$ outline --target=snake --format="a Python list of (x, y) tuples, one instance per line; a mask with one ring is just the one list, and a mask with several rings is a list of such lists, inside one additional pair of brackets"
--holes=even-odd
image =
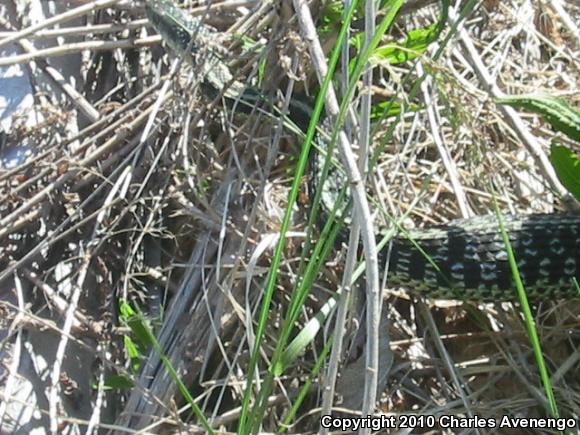
[[(445, 224), (410, 230), (393, 238), (389, 249), (382, 249), (379, 254), (379, 264), (388, 264), (388, 283), (429, 299), (449, 299), (488, 302), (514, 301), (518, 299), (508, 247), (510, 247), (528, 298), (534, 300), (556, 300), (578, 298), (580, 275), (580, 215), (573, 213), (545, 213), (524, 215), (509, 214), (502, 217), (505, 232), (510, 240), (507, 245), (495, 214), (453, 220)], [(192, 17), (169, 0), (146, 0), (145, 7), (148, 20), (169, 47), (179, 55), (189, 57), (200, 72), (203, 90), (210, 96), (222, 95), (230, 101), (246, 101), (248, 106), (255, 104), (259, 91), (235, 80), (224, 59), (228, 52), (217, 48), (218, 35), (199, 18)], [(322, 207), (328, 217), (340, 189), (348, 181), (337, 171), (330, 171), (331, 181), (322, 187)], [(303, 129), (310, 116), (303, 101), (291, 104), (289, 118)], [(320, 163), (314, 163), (311, 177), (314, 189), (319, 188)], [(313, 150), (317, 154), (311, 161), (321, 162), (320, 151)], [(325, 146), (324, 140), (320, 139), (321, 148)]]

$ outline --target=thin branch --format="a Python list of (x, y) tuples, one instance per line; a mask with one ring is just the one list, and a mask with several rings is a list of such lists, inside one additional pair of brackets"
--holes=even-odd
[(91, 12), (111, 6), (122, 0), (97, 0), (87, 4), (70, 10), (40, 22), (37, 24), (26, 28), (0, 40), (0, 47), (19, 40), (35, 33), (43, 29), (72, 20), (85, 15)]
[(45, 59), (49, 57), (63, 56), (70, 54), (79, 53), (85, 50), (98, 51), (111, 51), (117, 49), (128, 49), (148, 47), (161, 43), (161, 37), (157, 35), (142, 38), (121, 40), (119, 41), (91, 41), (66, 44), (35, 51), (30, 53), (0, 58), (0, 67), (16, 64), (24, 63), (39, 59)]

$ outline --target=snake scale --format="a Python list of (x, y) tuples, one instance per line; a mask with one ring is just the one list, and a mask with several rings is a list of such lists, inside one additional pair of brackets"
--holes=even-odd
[[(430, 298), (493, 301), (516, 300), (516, 292), (505, 246), (496, 216), (492, 215), (452, 221), (448, 224), (409, 232), (404, 236), (394, 237), (389, 258), (389, 283), (401, 286)], [(533, 299), (552, 300), (579, 297), (574, 279), (580, 280), (580, 214), (537, 214), (525, 216), (508, 215), (504, 217), (505, 225), (528, 296)], [(188, 15), (169, 0), (146, 0), (147, 16), (153, 26), (173, 50), (182, 55), (189, 49), (188, 55), (201, 70), (203, 88), (211, 95), (224, 94), (226, 98), (255, 102), (258, 92), (234, 80), (226, 64), (220, 59), (221, 55), (214, 48), (217, 35), (199, 20)], [(295, 118), (308, 118), (308, 114), (300, 112), (304, 104), (295, 104)], [(205, 52), (206, 57), (199, 66), (195, 60)], [(345, 183), (335, 174), (334, 185)], [(380, 262), (384, 265), (386, 249), (381, 252)], [(330, 204), (334, 200), (332, 196), (322, 203)], [(296, 120), (299, 126), (305, 122)], [(317, 183), (315, 173), (313, 185)]]

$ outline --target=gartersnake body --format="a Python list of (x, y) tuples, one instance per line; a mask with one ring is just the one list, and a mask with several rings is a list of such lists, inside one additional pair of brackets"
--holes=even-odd
[[(492, 215), (465, 220), (457, 220), (444, 225), (410, 232), (395, 238), (390, 252), (389, 271), (389, 282), (400, 285), (431, 298), (462, 299), (486, 301), (515, 300), (516, 296), (506, 250), (496, 217)], [(510, 240), (527, 293), (532, 299), (554, 299), (579, 297), (574, 280), (580, 280), (580, 216), (573, 214), (539, 214), (526, 216), (505, 216), (505, 221)], [(205, 87), (213, 94), (224, 92), (226, 83), (230, 85), (224, 95), (228, 98), (239, 98), (243, 101), (246, 95), (254, 102), (257, 92), (232, 79), (232, 75), (225, 64), (211, 47), (215, 35), (198, 20), (190, 17), (168, 0), (147, 0), (146, 5), (148, 18), (167, 43), (181, 55), (189, 47), (195, 59), (203, 47), (209, 46), (209, 61), (200, 66)], [(331, 197), (325, 203), (334, 202)]]

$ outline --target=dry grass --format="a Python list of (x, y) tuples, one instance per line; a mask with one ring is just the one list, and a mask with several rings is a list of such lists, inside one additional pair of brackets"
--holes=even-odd
[[(111, 8), (85, 12), (83, 16), (102, 27), (97, 34), (73, 36), (87, 45), (51, 53), (80, 61), (82, 73), (77, 76), (75, 103), (64, 97), (69, 91), (50, 80), (33, 107), (45, 120), (31, 127), (15, 122), (7, 137), (8, 144), (35, 147), (37, 155), (18, 167), (0, 171), (0, 238), (1, 384), (0, 431), (11, 431), (24, 423), (13, 419), (15, 409), (36, 410), (34, 427), (59, 423), (59, 432), (74, 426), (155, 433), (199, 430), (155, 354), (146, 358), (138, 372), (130, 366), (123, 340), (130, 332), (120, 319), (119, 300), (126, 299), (146, 313), (165, 352), (216, 429), (234, 432), (239, 415), (258, 308), (301, 142), (288, 131), (276, 142), (276, 123), (263, 114), (235, 115), (218, 99), (210, 102), (200, 91), (194, 68), (184, 65), (174, 76), (168, 75), (170, 59), (150, 27), (145, 31), (142, 8), (128, 9), (125, 2)], [(421, 226), (457, 218), (464, 212), (483, 215), (492, 209), (492, 191), (499, 192), (503, 212), (554, 212), (564, 208), (541, 169), (473, 71), (463, 44), (452, 41), (439, 61), (422, 58), (421, 68), (431, 76), (415, 103), (431, 98), (432, 117), (424, 110), (407, 113), (389, 140), (367, 185), (387, 213), (400, 217), (419, 196), (408, 223)], [(536, 417), (547, 415), (547, 406), (519, 308), (510, 304), (479, 305), (417, 300), (403, 289), (402, 293), (387, 291), (384, 306), (390, 348), (380, 373), (386, 376), (379, 408), (386, 413), (401, 413)], [(540, 90), (565, 97), (578, 107), (580, 42), (549, 3), (513, 0), (506, 2), (484, 1), (465, 24), (477, 53), (504, 93), (521, 93)], [(290, 7), (264, 8), (251, 13), (244, 7), (228, 8), (217, 5), (206, 20), (221, 31), (234, 29), (263, 44), (258, 54), (245, 56), (235, 38), (224, 38), (240, 80), (255, 80), (263, 61), (262, 90), (273, 95), (296, 76), (300, 93), (317, 87)], [(557, 301), (536, 305), (535, 315), (561, 416), (580, 416), (579, 354), (580, 310), (577, 301)], [(299, 278), (297, 270), (310, 199), (305, 180), (273, 301), (259, 369), (266, 370), (290, 296)], [(320, 333), (301, 359), (276, 382), (262, 429), (277, 431), (327, 340)], [(348, 325), (346, 350), (337, 389), (344, 394), (363, 387), (363, 370), (354, 370), (361, 347), (355, 329), (360, 312), (355, 302)], [(404, 101), (417, 70), (410, 64), (377, 68), (375, 103), (395, 96)], [(302, 324), (316, 314), (341, 281), (343, 254), (336, 250), (336, 261), (328, 261), (303, 311)], [(317, 377), (289, 433), (319, 430), (322, 386), (324, 375)], [(524, 126), (544, 149), (555, 134), (538, 117), (522, 114)], [(433, 22), (436, 6), (399, 18), (394, 34)], [(30, 26), (25, 13), (12, 15), (0, 7), (0, 31)], [(105, 389), (104, 380), (121, 373), (135, 383), (131, 389)], [(580, 22), (580, 7), (572, 1), (561, 2), (574, 23)], [(390, 124), (389, 118), (375, 128), (374, 143), (380, 144)], [(37, 69), (46, 77), (53, 59), (45, 54)], [(337, 415), (358, 412), (336, 398)], [(29, 41), (53, 47), (52, 34)], [(440, 161), (443, 148), (451, 158), (447, 167)], [(36, 393), (15, 394), (31, 383)]]

